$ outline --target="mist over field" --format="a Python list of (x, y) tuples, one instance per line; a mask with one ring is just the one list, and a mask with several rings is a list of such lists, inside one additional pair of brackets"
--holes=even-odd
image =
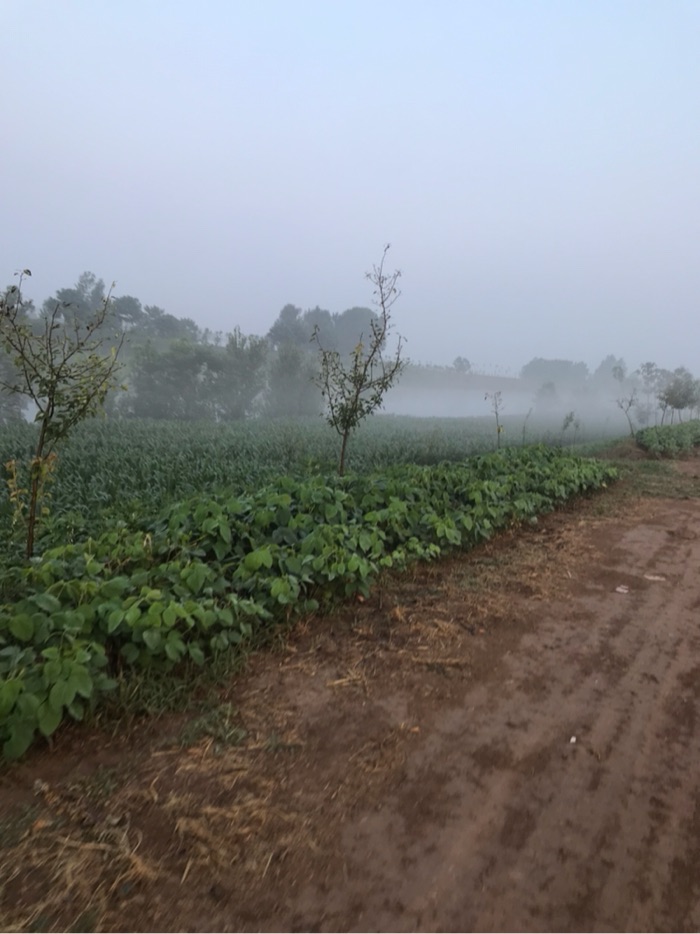
[[(681, 366), (700, 372), (700, 345), (694, 338), (700, 271), (695, 255), (700, 230), (699, 5), (689, 0), (669, 4), (616, 0), (602, 4), (492, 0), (470, 2), (387, 0), (329, 4), (320, 0), (182, 3), (8, 0), (3, 7), (4, 125), (1, 252), (5, 282), (21, 267), (34, 271), (26, 293), (38, 304), (89, 270), (116, 290), (212, 332), (265, 336), (286, 304), (338, 313), (372, 303), (364, 275), (391, 241), (390, 264), (403, 272), (395, 320), (412, 361), (445, 366), (464, 356), (478, 372), (515, 377), (533, 357), (584, 362), (592, 373), (608, 353), (624, 358), (630, 372), (648, 360), (669, 371)], [(527, 398), (512, 398), (507, 407), (527, 411)]]

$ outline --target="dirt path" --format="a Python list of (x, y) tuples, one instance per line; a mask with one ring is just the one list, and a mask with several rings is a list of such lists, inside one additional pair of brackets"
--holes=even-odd
[[(659, 503), (657, 509), (634, 529), (618, 523), (593, 536), (598, 554), (575, 572), (566, 598), (544, 605), (537, 626), (504, 654), (493, 672), (467, 688), (445, 706), (417, 716), (424, 738), (407, 755), (402, 782), (383, 797), (380, 808), (363, 808), (344, 826), (340, 844), (345, 867), (325, 880), (326, 895), (312, 883), (296, 899), (306, 921), (330, 927), (442, 930), (646, 930), (700, 928), (700, 744), (695, 722), (700, 685), (700, 509)], [(616, 593), (618, 585), (630, 587), (627, 594)], [(666, 579), (649, 583), (646, 574)]]
[(699, 930), (700, 922), (700, 499), (628, 498), (612, 516), (593, 500), (436, 567), (422, 568), (338, 616), (299, 627), (288, 648), (255, 657), (247, 674), (221, 694), (220, 707), (196, 721), (170, 718), (145, 738), (94, 736), (87, 755), (84, 734), (71, 733), (53, 754), (38, 754), (0, 778), (0, 820), (23, 813), (5, 839), (1, 921), (43, 929), (228, 930)]

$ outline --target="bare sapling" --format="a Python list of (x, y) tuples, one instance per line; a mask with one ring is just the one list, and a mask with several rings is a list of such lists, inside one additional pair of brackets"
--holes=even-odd
[(385, 273), (385, 261), (390, 245), (386, 244), (380, 264), (367, 273), (366, 277), (373, 285), (373, 301), (378, 311), (370, 325), (370, 334), (360, 334), (357, 344), (348, 357), (344, 357), (337, 351), (323, 347), (318, 328), (315, 328), (311, 339), (318, 347), (320, 370), (314, 381), (320, 388), (326, 409), (325, 418), (342, 439), (337, 473), (342, 476), (345, 472), (346, 456), (349, 437), (362, 421), (381, 407), (387, 392), (397, 380), (406, 363), (402, 358), (403, 340), (398, 334), (395, 352), (387, 359), (383, 354), (391, 327), (391, 310), (400, 293), (397, 287), (400, 271)]
[(502, 393), (500, 390), (493, 393), (485, 393), (485, 400), (491, 400), (491, 407), (495, 417), (496, 423), (497, 447), (499, 450), (501, 446), (501, 436), (504, 430), (504, 427), (500, 420), (500, 415), (504, 407), (502, 399)]
[(632, 417), (630, 411), (636, 407), (638, 400), (638, 394), (635, 386), (628, 394), (619, 397), (615, 400), (616, 404), (626, 417), (628, 424), (631, 437), (635, 438), (635, 429)]

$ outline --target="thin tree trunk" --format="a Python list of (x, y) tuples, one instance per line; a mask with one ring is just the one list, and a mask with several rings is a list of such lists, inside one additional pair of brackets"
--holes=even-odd
[(345, 471), (345, 460), (347, 444), (349, 436), (349, 430), (346, 430), (342, 436), (341, 450), (340, 455), (338, 472), (339, 476), (343, 476)]
[(46, 422), (42, 421), (40, 433), (31, 469), (32, 474), (31, 479), (29, 509), (27, 527), (26, 558), (29, 559), (33, 556), (39, 487), (40, 482), (46, 431)]

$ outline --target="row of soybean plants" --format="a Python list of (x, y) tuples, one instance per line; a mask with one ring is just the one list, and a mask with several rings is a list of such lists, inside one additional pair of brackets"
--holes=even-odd
[(172, 505), (155, 521), (141, 527), (113, 529), (94, 539), (51, 549), (27, 566), (4, 571), (0, 624), (0, 735), (5, 757), (21, 756), (38, 733), (49, 737), (66, 717), (80, 720), (99, 698), (135, 670), (182, 672), (220, 653), (229, 653), (281, 623), (357, 593), (365, 595), (382, 568), (400, 568), (417, 559), (431, 559), (451, 550), (471, 547), (502, 527), (534, 517), (574, 495), (602, 486), (615, 475), (609, 466), (542, 447), (513, 449), (434, 466), (407, 465), (372, 474), (281, 478), (255, 492), (205, 494)]
[[(228, 486), (251, 490), (281, 474), (304, 476), (332, 471), (338, 457), (338, 437), (320, 417), (293, 421), (256, 420), (218, 425), (210, 422), (175, 422), (98, 419), (79, 425), (61, 449), (47, 492), (48, 517), (43, 526), (40, 549), (53, 542), (60, 543), (99, 533), (112, 519), (132, 520), (141, 514), (154, 515), (168, 503), (189, 495)], [(488, 427), (478, 420), (396, 418), (379, 416), (362, 425), (351, 441), (348, 469), (358, 473), (403, 463), (433, 464), (445, 460), (461, 460), (470, 453), (486, 450), (492, 441)], [(22, 423), (0, 429), (0, 470), (13, 459), (26, 468), (31, 459), (37, 426)], [(0, 483), (0, 530), (13, 520), (7, 483)]]
[(675, 457), (679, 455), (691, 453), (700, 447), (700, 419), (672, 425), (654, 426), (638, 431), (636, 435), (637, 444), (650, 453), (660, 457)]

